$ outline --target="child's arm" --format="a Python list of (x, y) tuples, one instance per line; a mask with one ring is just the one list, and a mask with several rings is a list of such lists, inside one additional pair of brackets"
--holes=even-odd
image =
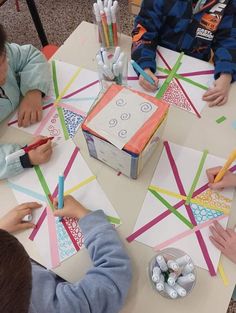
[(51, 81), (49, 65), (46, 60), (40, 51), (31, 45), (26, 45), (20, 46), (16, 44), (7, 44), (6, 47), (10, 66), (15, 73), (19, 81), (19, 85), (21, 92), (24, 97), (21, 103), (20, 102), (18, 121), (19, 126), (27, 126), (41, 120), (42, 116), (42, 96), (48, 93)]
[(204, 94), (203, 99), (208, 102), (209, 106), (222, 105), (226, 103), (228, 99), (229, 90), (230, 84), (236, 80), (236, 35), (232, 28), (236, 23), (236, 6), (234, 1), (229, 1), (229, 2), (224, 12), (224, 15), (215, 34), (214, 40), (212, 44), (212, 49), (214, 53), (215, 75), (215, 83), (213, 87), (208, 91)]
[[(53, 273), (33, 264), (33, 278), (32, 305), (38, 313), (44, 312), (57, 313), (67, 312), (88, 313), (116, 313), (121, 309), (127, 294), (131, 279), (131, 271), (130, 262), (116, 231), (112, 225), (107, 221), (106, 217), (102, 211), (98, 211), (90, 213), (77, 202), (70, 197), (68, 202), (68, 197), (65, 197), (65, 207), (71, 207), (78, 212), (77, 217), (84, 216), (80, 219), (79, 224), (84, 235), (84, 243), (88, 251), (93, 262), (93, 266), (80, 281), (74, 284), (60, 281)], [(66, 211), (62, 210), (57, 211), (56, 215), (69, 215), (67, 208)], [(75, 266), (74, 272), (78, 272)], [(81, 265), (78, 263), (78, 270)], [(70, 216), (74, 216), (73, 212)]]
[[(33, 165), (37, 165), (48, 162), (50, 160), (52, 153), (52, 147), (50, 139), (46, 144), (40, 146), (35, 149), (30, 151), (29, 153), (22, 156), (14, 159), (7, 162), (6, 160), (6, 156), (11, 154), (22, 148), (16, 144), (0, 144), (0, 180), (9, 178), (10, 177), (15, 176), (23, 172), (24, 168), (29, 168), (33, 166)], [(38, 136), (30, 143), (32, 144), (45, 137)]]
[(164, 20), (164, 6), (166, 6), (165, 1), (161, 0), (143, 0), (140, 12), (136, 18), (134, 28), (132, 32), (132, 50), (131, 55), (132, 59), (136, 61), (140, 65), (142, 69), (149, 71), (152, 78), (155, 80), (156, 84), (154, 86), (149, 83), (145, 82), (146, 84), (143, 83), (143, 79), (140, 75), (140, 84), (146, 89), (152, 91), (157, 88), (157, 78), (151, 73), (155, 73), (156, 69), (156, 50), (158, 42), (158, 38), (159, 32), (163, 24)]

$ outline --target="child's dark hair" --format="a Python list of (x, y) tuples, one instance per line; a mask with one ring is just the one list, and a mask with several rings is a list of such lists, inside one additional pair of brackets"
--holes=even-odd
[(5, 313), (27, 313), (29, 309), (30, 300), (32, 283), (31, 266), (30, 258), (24, 248), (18, 240), (13, 236), (7, 232), (0, 229), (0, 300), (0, 312)]
[(7, 36), (6, 33), (2, 24), (0, 24), (0, 56), (2, 56), (5, 52), (5, 45), (7, 40)]

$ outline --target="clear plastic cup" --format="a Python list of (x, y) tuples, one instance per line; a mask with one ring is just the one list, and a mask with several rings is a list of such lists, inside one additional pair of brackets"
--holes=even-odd
[[(122, 54), (122, 58), (120, 62), (118, 57), (118, 61), (114, 62), (114, 57), (116, 49), (115, 48), (107, 49), (101, 48), (96, 55), (99, 78), (100, 86), (101, 90), (105, 91), (110, 85), (111, 84), (116, 84), (120, 85), (127, 86), (127, 77), (128, 67), (127, 56), (128, 55), (124, 54), (121, 50), (120, 55)], [(103, 54), (105, 52), (106, 56), (107, 56), (105, 61), (103, 55)]]
[[(168, 248), (160, 251), (151, 259), (149, 263), (148, 274), (151, 284), (154, 290), (160, 294), (162, 296), (166, 298), (174, 300), (175, 299), (184, 298), (188, 295), (190, 294), (196, 283), (196, 269), (194, 265), (194, 267), (190, 274), (193, 274), (195, 277), (195, 281), (183, 282), (180, 283), (176, 281), (179, 286), (183, 287), (186, 291), (186, 295), (182, 296), (180, 296), (177, 292), (177, 297), (173, 298), (169, 295), (165, 289), (163, 290), (157, 290), (156, 284), (158, 284), (153, 281), (153, 268), (157, 266), (158, 266), (158, 264), (155, 257), (160, 256), (160, 255), (164, 257), (166, 261), (171, 260), (175, 261), (176, 260), (186, 255), (189, 259), (188, 263), (194, 264), (190, 256), (189, 256), (183, 251), (179, 249), (173, 248)], [(166, 284), (170, 273), (177, 273), (178, 278), (180, 278), (180, 280), (185, 280), (186, 278), (183, 279), (182, 277), (187, 276), (181, 274), (186, 265), (187, 264), (184, 264), (179, 266), (179, 270), (175, 271), (174, 271), (170, 269), (169, 268), (167, 272), (161, 272), (165, 274), (164, 275), (165, 282)]]

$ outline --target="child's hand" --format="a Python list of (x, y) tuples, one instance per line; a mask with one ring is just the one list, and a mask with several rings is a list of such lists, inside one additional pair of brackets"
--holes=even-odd
[(10, 233), (12, 233), (24, 230), (31, 228), (34, 228), (35, 226), (33, 223), (29, 222), (23, 222), (22, 219), (28, 214), (32, 214), (32, 210), (36, 209), (41, 207), (41, 204), (34, 202), (30, 202), (28, 203), (24, 203), (15, 207), (15, 208), (10, 211), (0, 219), (0, 229), (6, 230)]
[(209, 107), (216, 106), (220, 106), (224, 104), (228, 101), (228, 97), (230, 86), (232, 79), (232, 75), (230, 74), (222, 73), (218, 79), (214, 82), (214, 87), (208, 89), (204, 94), (202, 98), (202, 99), (208, 103)]
[(64, 205), (63, 209), (57, 209), (58, 202), (57, 199), (54, 199), (54, 206), (56, 209), (54, 212), (54, 216), (63, 217), (70, 217), (79, 219), (91, 212), (91, 211), (82, 206), (79, 202), (75, 200), (72, 196), (69, 195), (64, 197)]
[(221, 169), (223, 167), (216, 167), (208, 169), (207, 169), (206, 173), (209, 181), (209, 187), (212, 189), (219, 189), (232, 187), (236, 187), (236, 175), (232, 173), (229, 171), (226, 172), (222, 179), (218, 183), (214, 183), (215, 176), (216, 176)]
[[(52, 153), (52, 145), (51, 140), (48, 140), (47, 143), (44, 144), (28, 152), (29, 158), (32, 165), (39, 165), (47, 162), (50, 160)], [(44, 138), (46, 138), (42, 136), (37, 136), (31, 144), (32, 144)]]
[(145, 79), (141, 74), (139, 77), (139, 84), (146, 90), (152, 92), (156, 91), (158, 87), (158, 78), (153, 74), (151, 70), (147, 68), (147, 69), (143, 70), (154, 80), (155, 84), (153, 85), (146, 80)]
[(236, 234), (233, 229), (228, 229), (224, 230), (224, 228), (216, 221), (214, 221), (214, 226), (210, 226), (210, 231), (211, 229), (212, 236), (209, 237), (214, 246), (217, 248), (227, 257), (233, 262), (236, 263)]
[(28, 91), (22, 100), (19, 107), (18, 116), (18, 126), (21, 127), (27, 127), (40, 121), (41, 121), (42, 117), (42, 95), (41, 91), (37, 90), (30, 90), (32, 91)]

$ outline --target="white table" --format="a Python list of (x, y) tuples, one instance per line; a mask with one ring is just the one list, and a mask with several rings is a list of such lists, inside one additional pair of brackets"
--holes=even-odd
[[(222, 262), (229, 279), (230, 283), (226, 288), (219, 277), (211, 278), (206, 270), (197, 269), (197, 284), (191, 295), (182, 300), (173, 301), (163, 298), (153, 291), (147, 276), (147, 266), (154, 253), (151, 248), (136, 242), (128, 244), (125, 239), (132, 231), (138, 215), (154, 170), (160, 154), (160, 147), (156, 152), (137, 180), (132, 180), (122, 175), (118, 177), (115, 171), (98, 161), (89, 157), (86, 144), (81, 132), (79, 131), (76, 140), (85, 159), (120, 216), (122, 223), (118, 230), (132, 260), (134, 277), (132, 286), (125, 305), (121, 312), (126, 313), (161, 312), (190, 313), (221, 313), (226, 312), (236, 280), (236, 265), (232, 263), (223, 257)], [(175, 143), (199, 150), (206, 148), (214, 155), (226, 158), (231, 150), (235, 142), (236, 131), (231, 126), (234, 116), (236, 119), (236, 105), (234, 101), (236, 94), (236, 85), (231, 88), (229, 103), (223, 107), (215, 108), (205, 108), (201, 119), (197, 119), (194, 115), (175, 108), (171, 108), (166, 129), (164, 134), (164, 138)], [(54, 56), (55, 59), (81, 66), (96, 71), (95, 56), (96, 52), (99, 48), (96, 38), (96, 27), (83, 21), (60, 48)], [(62, 264), (55, 272), (69, 281), (76, 281), (84, 274), (90, 263), (87, 251), (84, 249)], [(31, 137), (16, 129), (5, 129), (5, 123), (0, 126), (1, 142), (12, 142), (25, 143)], [(0, 214), (14, 206), (16, 202), (11, 192), (4, 183), (0, 183), (1, 203)], [(27, 233), (17, 235), (25, 246), (31, 257), (41, 262), (40, 258), (32, 243), (27, 240)], [(130, 37), (121, 35), (121, 46), (129, 55), (131, 43)], [(219, 125), (215, 121), (221, 114), (229, 117), (224, 123)], [(236, 223), (236, 210), (232, 210), (230, 221), (230, 227)], [(235, 200), (233, 207), (236, 207)]]

